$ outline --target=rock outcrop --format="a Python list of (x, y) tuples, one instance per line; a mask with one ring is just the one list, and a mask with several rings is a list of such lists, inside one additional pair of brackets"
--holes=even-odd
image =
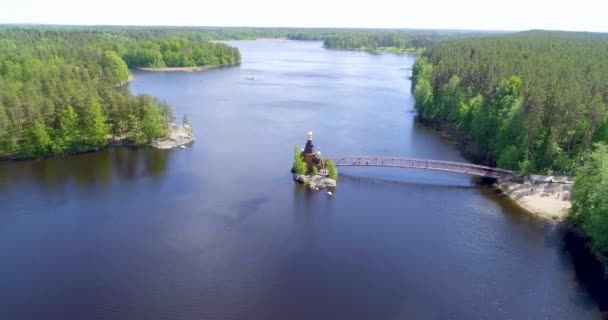
[(318, 175), (310, 176), (306, 175), (302, 175), (294, 174), (294, 180), (304, 184), (308, 185), (309, 188), (314, 190), (318, 189), (322, 189), (328, 187), (336, 187), (336, 180), (324, 176)]
[(191, 127), (187, 125), (181, 126), (175, 124), (171, 124), (167, 137), (158, 140), (152, 143), (152, 147), (160, 149), (170, 149), (191, 143), (195, 140)]

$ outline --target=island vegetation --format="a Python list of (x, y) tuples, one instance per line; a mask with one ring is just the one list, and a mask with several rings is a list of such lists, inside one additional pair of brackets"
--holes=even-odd
[(145, 95), (133, 96), (123, 84), (129, 79), (129, 67), (193, 66), (234, 64), (240, 61), (240, 54), (237, 49), (221, 43), (213, 43), (198, 39), (178, 38), (180, 34), (162, 33), (133, 33), (119, 30), (109, 31), (81, 28), (0, 28), (0, 158), (11, 159), (34, 158), (96, 150), (118, 141), (135, 145), (145, 145), (165, 135), (174, 119), (171, 109), (166, 103)]
[(336, 166), (333, 161), (334, 160), (329, 159), (325, 159), (324, 161), (328, 174), (328, 176), (330, 179), (337, 180), (338, 176), (338, 172)]
[(241, 58), (239, 50), (222, 43), (189, 40), (184, 38), (168, 39), (151, 41), (149, 40), (135, 43), (129, 46), (123, 54), (123, 59), (129, 67), (161, 68), (168, 67), (184, 67), (213, 66), (234, 64), (240, 62)]
[(301, 154), (301, 153), (300, 149), (296, 146), (294, 148), (294, 161), (292, 167), (292, 173), (299, 175), (305, 175), (307, 172), (307, 167)]
[[(310, 189), (318, 190), (327, 187), (335, 187), (338, 176), (338, 172), (336, 166), (332, 160), (328, 158), (324, 159), (317, 165), (308, 166), (302, 151), (295, 145), (293, 153), (294, 161), (291, 170), (294, 180), (302, 183)], [(320, 173), (319, 168), (324, 169), (325, 173)]]
[(384, 51), (395, 53), (413, 53), (418, 52), (422, 49), (439, 41), (450, 37), (433, 32), (392, 32), (388, 31), (382, 32), (371, 32), (353, 32), (328, 35), (324, 40), (324, 45), (326, 48), (335, 49), (360, 50), (375, 53)]

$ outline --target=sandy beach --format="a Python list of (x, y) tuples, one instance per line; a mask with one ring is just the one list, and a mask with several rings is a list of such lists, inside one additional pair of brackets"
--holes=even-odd
[(572, 183), (539, 183), (533, 184), (528, 181), (524, 183), (503, 182), (499, 184), (499, 188), (519, 205), (528, 211), (543, 218), (561, 221), (565, 219), (571, 206), (570, 197), (571, 197)]

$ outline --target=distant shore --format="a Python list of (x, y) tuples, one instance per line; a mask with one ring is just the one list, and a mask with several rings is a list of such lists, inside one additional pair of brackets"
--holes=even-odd
[(217, 68), (232, 66), (239, 64), (240, 63), (234, 63), (233, 64), (229, 64), (207, 65), (203, 66), (183, 67), (160, 67), (156, 68), (148, 67), (134, 67), (133, 69), (146, 71), (163, 72), (170, 72), (174, 71), (183, 72), (187, 72), (202, 71)]
[(346, 51), (364, 52), (374, 54), (389, 53), (401, 55), (402, 54), (420, 54), (423, 49), (405, 48), (406, 49), (394, 47), (379, 47), (374, 49), (362, 47), (360, 48), (335, 48), (324, 46), (322, 47), (327, 50)]

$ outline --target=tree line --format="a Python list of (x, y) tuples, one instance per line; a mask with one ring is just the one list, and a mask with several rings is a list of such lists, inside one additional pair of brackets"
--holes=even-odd
[[(488, 32), (473, 31), (424, 30), (406, 29), (365, 29), (343, 28), (258, 28), (236, 27), (135, 27), (113, 26), (82, 27), (77, 26), (40, 26), (43, 30), (60, 32), (69, 31), (76, 31), (83, 34), (92, 35), (105, 34), (115, 38), (130, 39), (139, 42), (151, 41), (157, 43), (162, 40), (178, 38), (195, 42), (221, 40), (252, 40), (258, 38), (286, 38), (292, 40), (323, 41), (326, 48), (374, 51), (379, 48), (421, 49), (443, 40), (464, 37), (484, 35)], [(119, 52), (122, 56), (125, 52)]]
[(164, 135), (168, 123), (174, 120), (171, 109), (166, 103), (145, 95), (133, 96), (127, 88), (120, 85), (127, 81), (129, 77), (127, 60), (134, 66), (185, 66), (234, 63), (240, 61), (240, 54), (237, 49), (224, 44), (172, 37), (169, 32), (161, 39), (150, 39), (142, 40), (117, 32), (69, 27), (71, 28), (0, 28), (0, 158), (32, 158), (55, 154), (64, 154), (97, 149), (107, 145), (111, 138), (126, 139), (135, 144), (145, 144)]
[(424, 48), (441, 40), (446, 38), (446, 36), (441, 36), (437, 33), (415, 32), (400, 33), (390, 32), (361, 32), (357, 33), (352, 32), (346, 33), (330, 35), (324, 39), (324, 46), (328, 48), (361, 50), (368, 51), (375, 51), (380, 48), (384, 48), (389, 47), (401, 49), (417, 49)]
[(242, 60), (238, 49), (222, 43), (199, 41), (195, 41), (182, 38), (173, 38), (175, 39), (155, 40), (152, 41), (148, 40), (135, 43), (125, 50), (123, 58), (129, 67), (188, 67), (214, 65), (231, 64), (238, 63)]
[(413, 89), (419, 116), (424, 119), (446, 123), (456, 128), (479, 146), (487, 163), (518, 170), (523, 173), (576, 174), (569, 221), (585, 233), (600, 253), (608, 254), (608, 146), (608, 46), (608, 34), (532, 31), (517, 34), (483, 38), (452, 40), (433, 45), (416, 61), (413, 72)]
[(477, 143), (483, 154), (483, 159), (486, 164), (529, 172), (573, 174), (582, 160), (590, 151), (594, 142), (608, 142), (607, 104), (608, 100), (608, 35), (598, 34), (563, 32), (531, 31), (516, 34), (444, 41), (429, 47), (421, 58), (416, 61), (413, 72), (413, 89), (416, 99), (416, 107), (421, 118), (450, 124)]

